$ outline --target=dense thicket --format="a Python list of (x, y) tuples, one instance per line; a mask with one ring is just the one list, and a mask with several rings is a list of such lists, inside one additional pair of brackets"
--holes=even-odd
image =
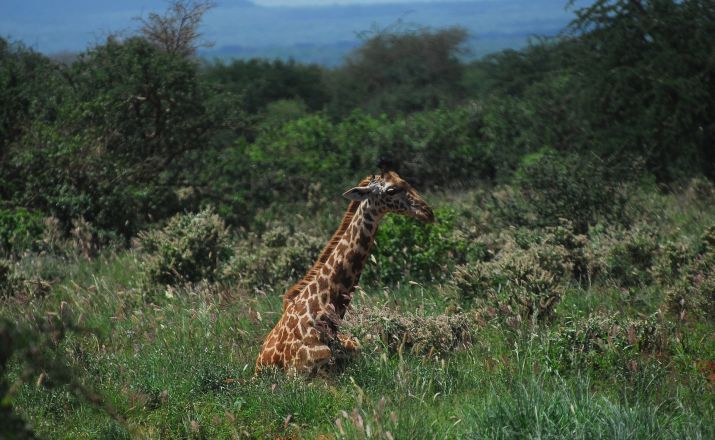
[[(250, 225), (257, 212), (276, 203), (331, 199), (361, 175), (371, 172), (378, 157), (391, 156), (401, 164), (401, 172), (422, 189), (463, 185), (474, 181), (509, 182), (533, 152), (554, 150), (570, 170), (592, 170), (595, 176), (634, 181), (634, 163), (641, 174), (667, 183), (698, 174), (714, 177), (715, 86), (713, 82), (715, 7), (707, 1), (600, 1), (577, 11), (577, 17), (560, 38), (536, 40), (525, 50), (502, 52), (468, 64), (459, 60), (465, 33), (458, 29), (375, 32), (335, 70), (289, 62), (256, 60), (202, 64), (188, 52), (169, 50), (144, 37), (112, 38), (84, 53), (68, 67), (15, 43), (0, 39), (0, 168), (2, 175), (0, 215), (4, 249), (16, 246), (49, 215), (58, 219), (66, 234), (79, 218), (105, 233), (131, 237), (147, 224), (212, 204), (231, 225)], [(561, 172), (559, 188), (583, 188), (589, 179)], [(554, 161), (547, 183), (564, 169)]]
[(647, 170), (662, 181), (673, 181), (699, 172), (714, 176), (713, 90), (715, 90), (713, 62), (715, 49), (711, 43), (711, 36), (715, 30), (715, 5), (709, 1), (669, 1), (600, 0), (575, 12), (577, 17), (558, 39), (538, 41), (524, 51), (508, 51), (490, 56), (472, 65), (465, 79), (479, 97), (495, 96), (509, 101), (515, 109), (515, 130), (518, 141), (529, 142), (529, 147), (549, 146), (562, 151), (597, 154), (602, 157), (639, 158), (645, 160)]

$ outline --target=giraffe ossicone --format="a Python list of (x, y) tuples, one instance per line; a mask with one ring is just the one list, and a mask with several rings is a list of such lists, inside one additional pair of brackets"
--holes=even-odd
[(394, 171), (386, 171), (381, 174), (365, 178), (355, 187), (342, 194), (351, 201), (340, 225), (312, 267), (305, 276), (287, 291), (284, 296), (282, 316), (264, 341), (256, 363), (256, 373), (267, 367), (277, 367), (288, 371), (311, 374), (318, 371), (333, 359), (337, 351), (351, 353), (359, 350), (359, 343), (354, 339), (340, 332), (339, 325), (347, 310), (354, 290), (373, 244), (378, 225), (384, 215), (391, 212), (411, 216), (426, 222), (435, 221), (432, 209), (414, 189)]

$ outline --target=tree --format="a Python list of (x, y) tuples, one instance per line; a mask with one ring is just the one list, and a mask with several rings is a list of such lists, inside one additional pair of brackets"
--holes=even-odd
[(13, 43), (0, 37), (0, 164), (8, 151), (9, 147), (23, 135), (34, 118), (53, 118), (56, 108), (56, 102), (61, 94), (59, 89), (63, 86), (59, 73), (59, 68), (43, 55), (35, 52), (19, 43)]
[(242, 96), (246, 111), (256, 113), (264, 110), (269, 103), (280, 100), (293, 99), (302, 101), (310, 111), (320, 111), (328, 100), (323, 77), (324, 69), (317, 65), (311, 65), (301, 64), (293, 61), (250, 59), (252, 60), (233, 60), (229, 63), (217, 61), (204, 67), (202, 73), (207, 80), (213, 83), (219, 84), (226, 89)]
[(166, 12), (162, 15), (151, 12), (147, 18), (138, 18), (141, 24), (140, 33), (145, 39), (167, 53), (188, 57), (194, 56), (198, 47), (210, 47), (209, 43), (198, 43), (201, 36), (198, 30), (201, 21), (205, 13), (215, 6), (211, 0), (175, 0), (170, 3)]
[(627, 152), (643, 156), (649, 168), (662, 180), (669, 180), (700, 171), (715, 177), (715, 48), (712, 37), (715, 33), (715, 3), (710, 0), (598, 0), (590, 6), (578, 9), (569, 30), (576, 44), (573, 63), (581, 85), (581, 107), (589, 109), (594, 139), (598, 139), (603, 154), (620, 154)]
[(335, 71), (333, 77), (333, 101), (331, 105), (333, 112), (339, 115), (348, 113), (357, 106), (375, 114), (384, 112), (391, 114), (431, 109), (458, 101), (462, 93), (461, 84), (463, 65), (459, 59), (467, 34), (463, 28), (454, 27), (435, 31), (423, 29), (400, 31), (377, 31), (369, 33), (363, 44), (349, 55), (344, 66)]

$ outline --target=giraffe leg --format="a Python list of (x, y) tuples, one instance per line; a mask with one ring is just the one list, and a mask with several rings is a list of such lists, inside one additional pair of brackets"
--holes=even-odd
[(334, 373), (340, 373), (360, 351), (360, 343), (353, 337), (343, 333), (337, 333), (334, 342), (334, 355), (332, 361), (329, 366), (329, 369)]
[(337, 333), (337, 337), (343, 349), (348, 353), (357, 353), (360, 349), (360, 345), (359, 341), (355, 338), (346, 334), (342, 333)]
[(333, 355), (331, 350), (326, 344), (315, 343), (317, 344), (304, 344), (297, 350), (296, 357), (293, 364), (294, 368), (298, 371), (308, 375), (313, 375), (320, 369), (329, 362)]

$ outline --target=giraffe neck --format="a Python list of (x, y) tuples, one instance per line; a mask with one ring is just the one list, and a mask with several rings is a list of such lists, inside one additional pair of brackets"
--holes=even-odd
[(327, 263), (322, 267), (320, 278), (326, 279), (330, 291), (329, 300), (338, 314), (342, 318), (352, 298), (352, 294), (361, 274), (374, 241), (378, 224), (383, 214), (371, 206), (368, 199), (361, 203), (339, 242), (328, 259)]

